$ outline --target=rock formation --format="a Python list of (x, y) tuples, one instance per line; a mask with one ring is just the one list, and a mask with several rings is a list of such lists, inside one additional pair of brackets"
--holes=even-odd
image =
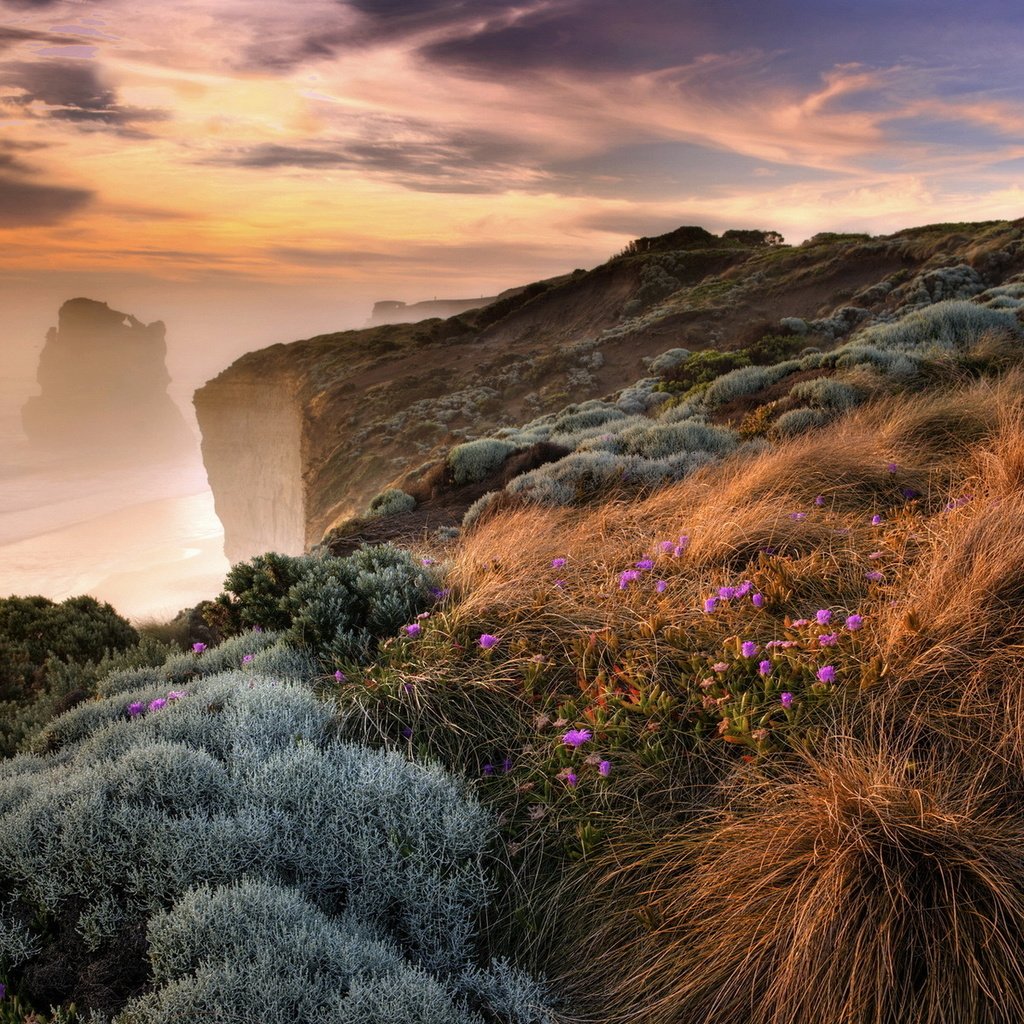
[(174, 457), (195, 451), (195, 438), (167, 391), (170, 379), (166, 366), (165, 325), (159, 321), (146, 325), (130, 315), (112, 309), (105, 303), (77, 297), (61, 305), (57, 327), (49, 330), (40, 359), (37, 377), (42, 393), (28, 399), (22, 411), (24, 430), (30, 442), (41, 450), (122, 461), (140, 462)]

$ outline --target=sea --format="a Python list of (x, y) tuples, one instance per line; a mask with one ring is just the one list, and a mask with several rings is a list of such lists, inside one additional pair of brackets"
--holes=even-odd
[(216, 515), (199, 448), (199, 438), (188, 391), (171, 394), (196, 432), (195, 455), (174, 462), (145, 465), (129, 469), (94, 466), (80, 459), (44, 457), (30, 447), (21, 426), (21, 406), (38, 388), (32, 375), (14, 373), (0, 379), (0, 595), (41, 595), (57, 601), (82, 593), (94, 596), (132, 620), (163, 620), (219, 592), (229, 566), (223, 554), (223, 529)]

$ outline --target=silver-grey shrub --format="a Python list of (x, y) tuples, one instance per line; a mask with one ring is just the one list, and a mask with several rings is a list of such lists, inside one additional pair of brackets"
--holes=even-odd
[(813, 408), (821, 409), (831, 413), (840, 413), (854, 407), (863, 401), (864, 395), (859, 389), (845, 382), (829, 378), (819, 378), (813, 380), (803, 381), (793, 386), (789, 393), (790, 397), (796, 401), (805, 402)]
[(586, 446), (587, 450), (611, 452), (622, 455), (636, 455), (651, 459), (661, 459), (688, 452), (708, 452), (721, 456), (729, 453), (735, 448), (737, 441), (735, 432), (726, 427), (692, 421), (676, 423), (666, 423), (656, 420), (645, 421), (613, 434), (606, 439), (600, 438), (589, 441)]
[(481, 438), (456, 446), (450, 450), (447, 460), (455, 482), (459, 485), (483, 480), (501, 465), (510, 453), (516, 450), (516, 444), (496, 438)]
[(691, 355), (690, 351), (683, 348), (674, 348), (664, 352), (652, 359), (648, 365), (648, 369), (652, 374), (663, 375), (681, 366)]
[(399, 488), (389, 488), (375, 496), (368, 505), (367, 515), (371, 517), (387, 517), (411, 511), (416, 508), (417, 503), (415, 498)]
[(497, 499), (501, 492), (497, 491), (489, 491), (476, 500), (466, 511), (462, 520), (462, 528), (465, 530), (469, 529), (478, 521), (481, 516)]
[[(477, 921), (489, 893), (482, 860), (493, 831), (489, 816), (459, 782), (438, 767), (414, 764), (400, 755), (339, 742), (333, 738), (333, 711), (307, 688), (239, 669), (193, 680), (184, 695), (132, 718), (128, 704), (153, 700), (165, 687), (115, 694), (73, 709), (52, 724), (53, 753), (0, 762), (0, 889), (13, 899), (0, 909), (0, 934), (9, 935), (7, 959), (57, 922), (78, 930), (91, 949), (117, 944), (119, 934), (169, 908), (197, 886), (226, 886), (242, 877), (263, 886), (287, 886), (332, 920), (345, 918), (344, 929), (392, 943), (406, 962), (399, 972), (415, 991), (449, 992), (451, 980), (474, 964)], [(210, 952), (213, 976), (185, 966), (193, 949), (216, 947), (193, 907), (157, 927), (156, 980), (164, 986), (123, 1020), (250, 1019), (241, 991), (255, 947), (242, 948), (219, 964)], [(161, 1007), (187, 1006), (190, 990), (210, 1017), (163, 1017)], [(249, 932), (259, 946), (263, 918), (254, 910), (249, 925), (239, 919), (233, 933)], [(240, 889), (216, 905), (227, 914), (247, 906)], [(200, 933), (187, 942), (180, 931), (191, 921)], [(286, 1019), (319, 1021), (302, 1015)]]
[(935, 350), (939, 352), (963, 352), (978, 342), (984, 334), (990, 331), (1008, 332), (1020, 336), (1021, 330), (1014, 311), (993, 309), (969, 301), (952, 300), (939, 302), (911, 312), (894, 322), (874, 325), (859, 333), (855, 340), (860, 344), (888, 350)]
[(713, 408), (727, 403), (735, 399), (756, 393), (801, 369), (801, 361), (793, 359), (767, 367), (755, 366), (742, 367), (722, 375), (712, 382), (700, 398), (706, 407)]
[(829, 421), (828, 415), (821, 410), (805, 408), (797, 408), (780, 415), (773, 425), (773, 432), (782, 437), (794, 436), (814, 427), (822, 426)]

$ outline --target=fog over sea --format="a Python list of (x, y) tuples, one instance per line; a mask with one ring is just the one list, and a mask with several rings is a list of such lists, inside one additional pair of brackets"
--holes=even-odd
[[(229, 565), (223, 555), (223, 531), (215, 512), (199, 450), (198, 430), (194, 458), (129, 469), (96, 468), (82, 461), (49, 458), (30, 447), (21, 426), (21, 408), (28, 396), (39, 392), (32, 370), (26, 365), (19, 374), (0, 379), (0, 565), (0, 596), (39, 594), (57, 600), (83, 593), (111, 603), (120, 613), (131, 618), (166, 617), (218, 592)], [(189, 392), (179, 393), (171, 392), (190, 425), (194, 425)]]

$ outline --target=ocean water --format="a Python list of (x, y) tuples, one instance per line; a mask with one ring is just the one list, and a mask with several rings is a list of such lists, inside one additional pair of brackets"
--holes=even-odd
[(132, 618), (166, 617), (217, 593), (229, 566), (223, 555), (223, 530), (215, 513), (197, 442), (194, 457), (126, 470), (91, 466), (80, 460), (44, 458), (30, 448), (21, 428), (20, 409), (26, 398), (37, 390), (32, 377), (14, 376), (0, 380), (0, 596), (39, 594), (58, 601), (76, 594), (88, 594), (112, 604), (119, 612)]

